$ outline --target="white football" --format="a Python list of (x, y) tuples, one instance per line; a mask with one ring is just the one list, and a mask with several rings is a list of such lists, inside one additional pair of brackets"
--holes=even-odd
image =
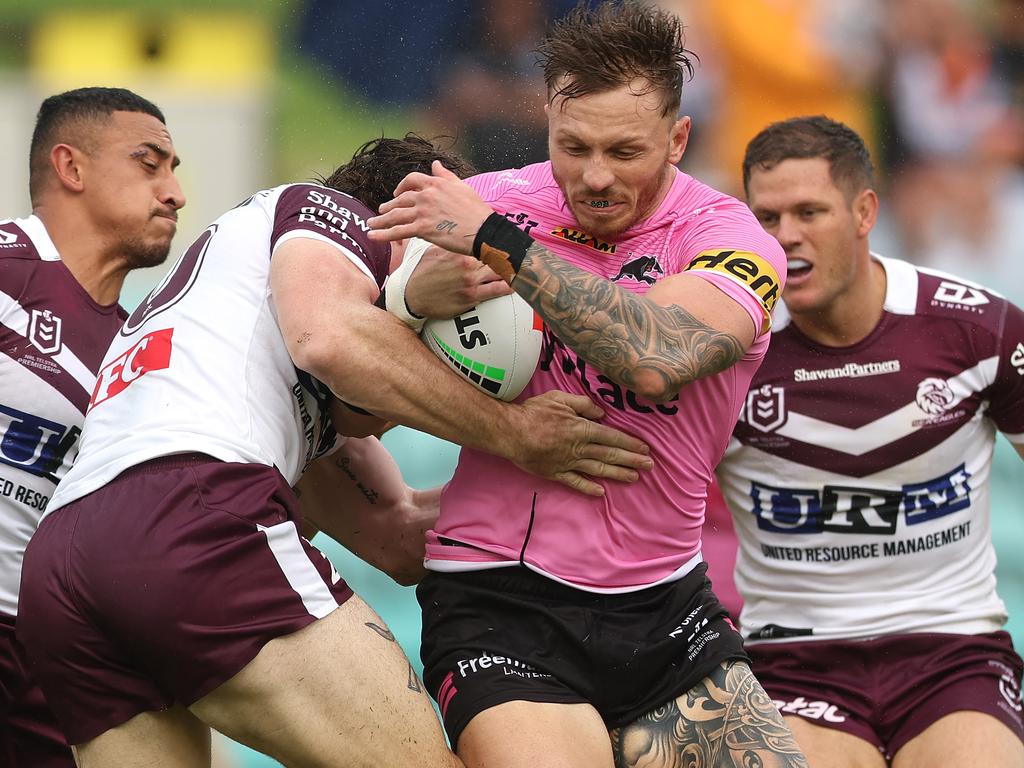
[(535, 371), (542, 347), (542, 323), (530, 305), (516, 293), (489, 300), (450, 320), (427, 320), (421, 332), (421, 337), (431, 350), (452, 369), (489, 395), (508, 401), (514, 400), (524, 389)]

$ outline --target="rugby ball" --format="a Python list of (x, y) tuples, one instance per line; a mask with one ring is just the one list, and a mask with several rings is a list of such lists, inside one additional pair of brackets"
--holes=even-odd
[(523, 391), (536, 369), (542, 347), (543, 325), (531, 306), (516, 293), (483, 302), (469, 311), (449, 320), (426, 320), (420, 336), (430, 349), (455, 372), (489, 395), (511, 402)]

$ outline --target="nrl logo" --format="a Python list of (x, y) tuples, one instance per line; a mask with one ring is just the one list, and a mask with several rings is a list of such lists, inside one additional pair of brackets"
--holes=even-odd
[(44, 354), (53, 355), (61, 350), (61, 337), (62, 319), (54, 314), (49, 310), (43, 310), (33, 309), (31, 313), (28, 336), (29, 342)]
[(758, 430), (767, 433), (775, 430), (784, 425), (787, 419), (783, 388), (766, 384), (748, 393), (745, 409), (746, 422)]

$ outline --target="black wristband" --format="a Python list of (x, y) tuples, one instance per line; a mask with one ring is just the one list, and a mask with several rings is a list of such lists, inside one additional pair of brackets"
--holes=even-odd
[(473, 255), (487, 265), (508, 283), (511, 283), (521, 266), (528, 249), (535, 241), (501, 214), (493, 213), (482, 224), (475, 238), (473, 246)]

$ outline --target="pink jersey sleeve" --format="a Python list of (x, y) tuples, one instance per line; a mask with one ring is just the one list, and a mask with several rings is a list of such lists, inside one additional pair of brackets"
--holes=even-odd
[(689, 259), (683, 271), (690, 272), (710, 282), (739, 303), (748, 313), (759, 335), (769, 332), (771, 321), (771, 313), (783, 290), (786, 276), (786, 258), (783, 250), (777, 241), (764, 230), (745, 206), (737, 202), (727, 208), (718, 210), (715, 216), (707, 216), (687, 239), (687, 251), (696, 255)]

